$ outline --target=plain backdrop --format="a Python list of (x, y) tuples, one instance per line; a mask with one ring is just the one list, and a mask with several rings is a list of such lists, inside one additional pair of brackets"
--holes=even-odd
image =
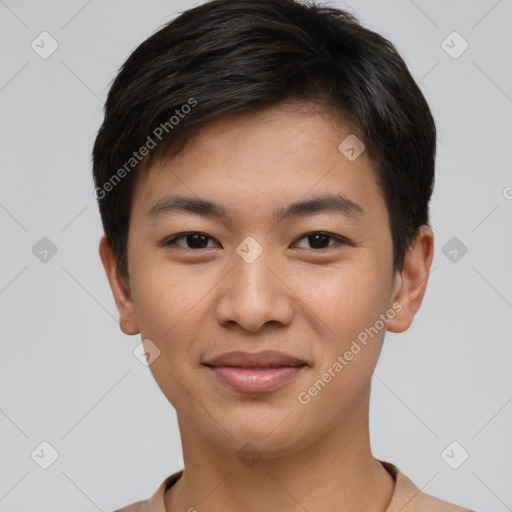
[[(115, 305), (97, 252), (102, 226), (93, 193), (90, 154), (110, 82), (123, 62), (140, 43), (178, 13), (197, 4), (189, 1), (42, 1), (0, 0), (0, 141), (0, 221), (2, 240), (0, 255), (0, 511), (108, 511), (151, 496), (166, 476), (184, 467), (175, 412), (153, 380), (149, 370), (133, 355), (141, 336), (125, 336), (119, 329)], [(330, 2), (356, 14), (365, 25), (390, 39), (401, 53), (431, 106), (438, 128), (438, 153), (431, 222), (435, 230), (435, 255), (425, 300), (411, 328), (403, 334), (388, 334), (373, 382), (370, 418), (374, 456), (394, 463), (425, 492), (482, 512), (512, 510), (512, 371), (512, 170), (512, 4), (511, 0), (451, 1), (402, 0), (366, 1)], [(44, 36), (46, 52), (55, 40), (59, 47), (45, 59), (32, 47)], [(41, 247), (48, 251), (41, 262)], [(40, 466), (58, 458), (46, 469)]]

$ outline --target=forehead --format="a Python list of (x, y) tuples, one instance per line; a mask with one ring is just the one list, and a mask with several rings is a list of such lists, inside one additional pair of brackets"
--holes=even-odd
[(354, 136), (348, 126), (324, 110), (299, 108), (285, 105), (250, 113), (229, 115), (207, 125), (190, 138), (179, 153), (155, 163), (136, 183), (132, 212), (151, 217), (170, 195), (200, 199), (217, 204), (224, 213), (251, 213), (255, 216), (271, 213), (274, 220), (276, 215), (283, 214), (286, 205), (331, 194), (341, 196), (347, 205), (351, 203), (359, 205), (365, 214), (373, 212), (377, 215), (387, 214), (383, 198), (377, 185), (372, 161), (364, 151), (355, 159), (348, 159), (346, 152), (340, 151), (340, 144)]

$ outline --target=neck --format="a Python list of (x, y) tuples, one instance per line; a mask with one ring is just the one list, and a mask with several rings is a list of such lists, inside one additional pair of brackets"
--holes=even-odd
[(165, 493), (165, 503), (167, 512), (195, 510), (209, 512), (279, 510), (285, 512), (324, 512), (330, 510), (349, 512), (368, 510), (375, 512), (385, 512), (391, 500), (395, 483), (392, 476), (371, 454), (368, 427), (368, 409), (359, 422), (352, 420), (333, 426), (310, 443), (303, 438), (298, 440), (297, 446), (288, 446), (284, 451), (260, 453), (253, 460), (240, 458), (240, 453), (215, 444), (195, 429), (182, 417), (178, 415), (185, 465), (183, 476)]

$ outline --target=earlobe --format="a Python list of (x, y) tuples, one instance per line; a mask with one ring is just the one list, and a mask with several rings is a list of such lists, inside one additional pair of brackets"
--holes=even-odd
[(396, 303), (400, 304), (401, 308), (395, 317), (387, 323), (387, 330), (396, 333), (402, 332), (408, 329), (421, 305), (426, 289), (433, 257), (434, 243), (434, 236), (432, 230), (429, 226), (425, 225), (419, 228), (418, 235), (415, 241), (407, 253), (403, 268), (399, 275), (395, 277), (395, 288), (393, 293), (392, 304)]
[(140, 332), (134, 305), (130, 289), (118, 270), (111, 244), (106, 236), (107, 235), (103, 235), (99, 244), (99, 252), (114, 298), (119, 314), (119, 322), (122, 332), (128, 335), (134, 335)]

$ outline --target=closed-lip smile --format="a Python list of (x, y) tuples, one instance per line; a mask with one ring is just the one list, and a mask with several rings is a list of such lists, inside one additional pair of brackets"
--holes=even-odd
[(204, 363), (223, 383), (238, 391), (248, 393), (258, 393), (272, 391), (282, 386), (299, 374), (304, 367), (309, 366), (306, 362), (294, 356), (273, 350), (266, 350), (255, 353), (236, 351), (221, 354), (210, 359)]

